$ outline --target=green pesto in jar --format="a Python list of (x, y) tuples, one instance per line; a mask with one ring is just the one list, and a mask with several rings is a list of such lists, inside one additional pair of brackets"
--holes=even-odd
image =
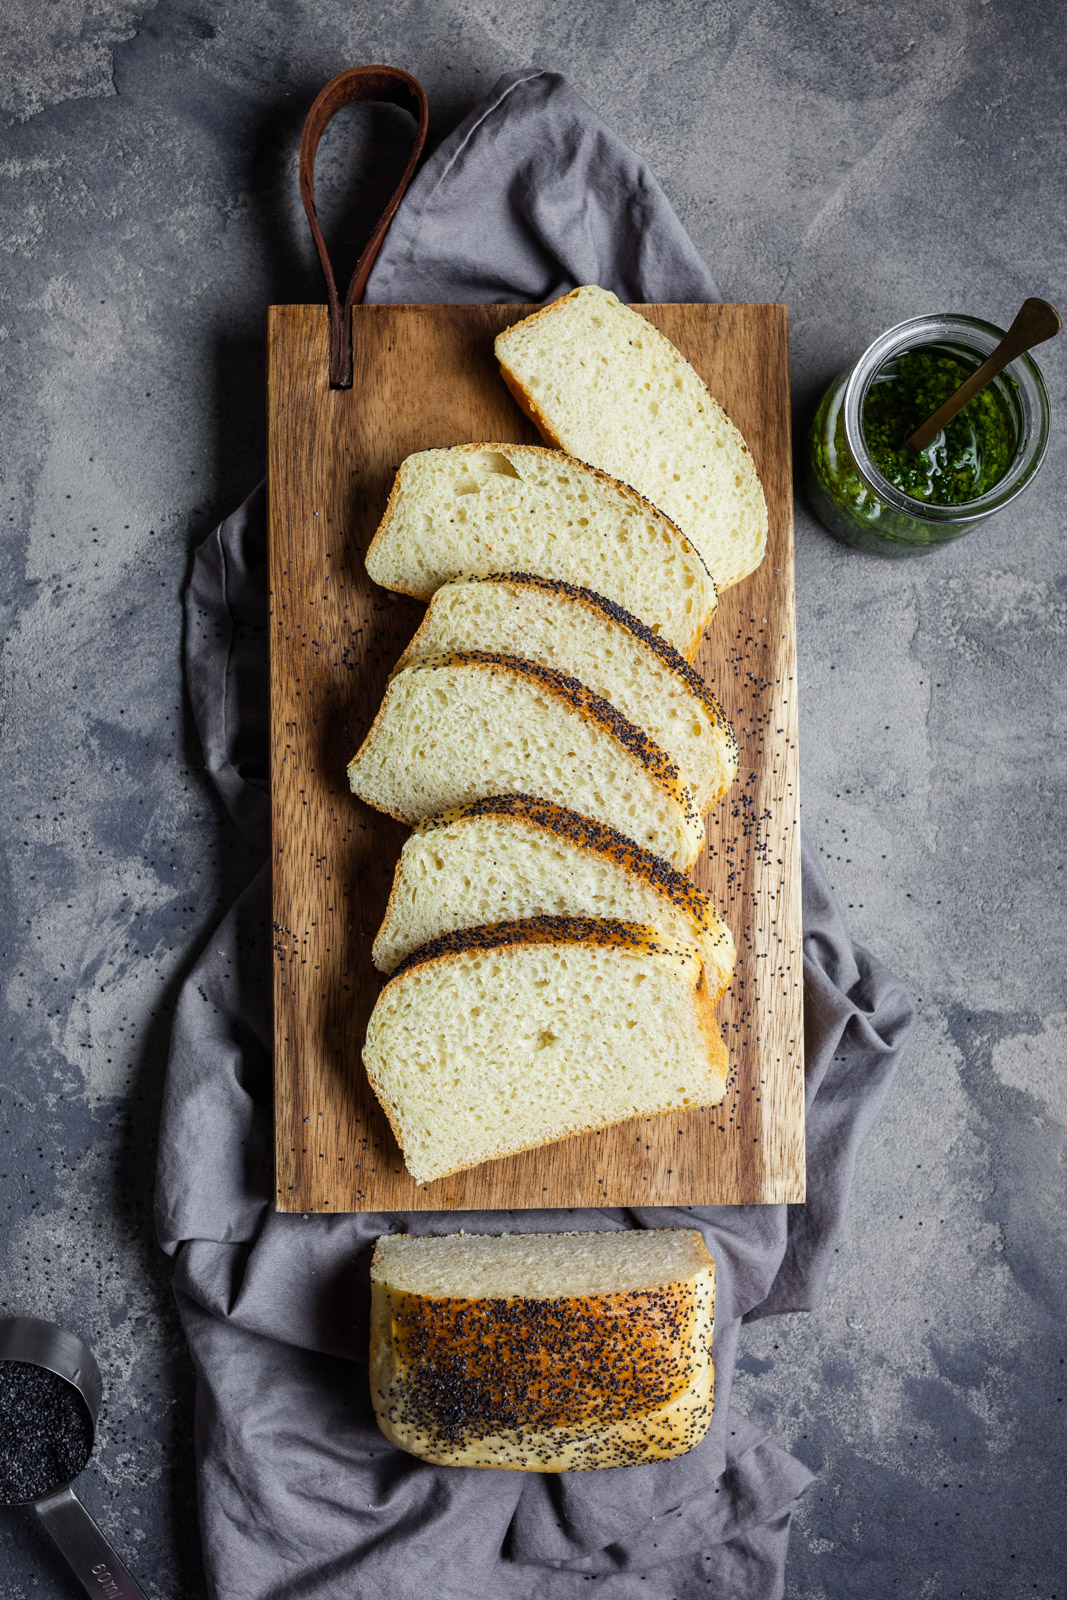
[(934, 346), (920, 346), (892, 358), (874, 377), (863, 403), (861, 428), (872, 460), (886, 479), (905, 494), (917, 500), (940, 505), (957, 505), (976, 499), (994, 487), (1012, 466), (1017, 448), (1017, 429), (1009, 403), (995, 380), (978, 393), (920, 453), (904, 449), (904, 440), (961, 386), (977, 366)]

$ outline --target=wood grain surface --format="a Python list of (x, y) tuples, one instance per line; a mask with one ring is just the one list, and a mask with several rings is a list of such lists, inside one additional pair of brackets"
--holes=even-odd
[(423, 607), (374, 587), (362, 560), (400, 461), (414, 450), (466, 442), (537, 441), (497, 374), (493, 336), (531, 307), (357, 307), (354, 313), (354, 387), (330, 390), (326, 307), (273, 307), (269, 319), (269, 454), (271, 742), (275, 948), (274, 1035), (277, 1207), (283, 1211), (459, 1209), (793, 1202), (804, 1199), (802, 972), (794, 586), (786, 308), (778, 305), (661, 305), (638, 307), (694, 365), (748, 440), (771, 511), (768, 554), (757, 572), (724, 593), (697, 662), (733, 723), (742, 753), (738, 781), (707, 819), (708, 843), (693, 875), (713, 896), (738, 940), (738, 968), (718, 1011), (732, 1062), (728, 1091), (722, 1106), (623, 1124), (416, 1187), (361, 1068), (361, 1048), (367, 1020), (382, 982), (369, 956), (406, 830), (352, 797), (344, 770), (375, 716), (390, 671), (416, 629)]

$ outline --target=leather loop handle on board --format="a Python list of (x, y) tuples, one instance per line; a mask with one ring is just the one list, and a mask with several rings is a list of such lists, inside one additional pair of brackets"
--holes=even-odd
[[(351, 308), (362, 299), (367, 279), (394, 214), (413, 175), (425, 142), (428, 124), (428, 107), (425, 93), (414, 76), (391, 66), (368, 66), (346, 70), (332, 79), (317, 96), (305, 121), (300, 147), (299, 182), (301, 195), (326, 282), (330, 325), (330, 387), (347, 388), (352, 384)], [(349, 103), (389, 102), (413, 113), (418, 125), (410, 158), (398, 184), (358, 260), (342, 307), (326, 245), (317, 218), (314, 194), (314, 162), (321, 136), (337, 111)]]

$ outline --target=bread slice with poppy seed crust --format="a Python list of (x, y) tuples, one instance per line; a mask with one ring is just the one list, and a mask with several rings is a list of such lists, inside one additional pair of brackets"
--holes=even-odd
[(757, 568), (765, 552), (768, 528), (767, 503), (746, 442), (694, 369), (648, 319), (596, 285), (582, 286), (498, 334), (494, 345), (503, 376), (519, 405), (551, 444), (624, 480), (671, 518), (696, 547), (722, 590)]
[(352, 790), (369, 804), (411, 825), (447, 810), (502, 792), (533, 793), (608, 824), (681, 869), (693, 864), (705, 834), (695, 803), (675, 764), (650, 736), (577, 680), (535, 663), (491, 652), (466, 652), (414, 664), (392, 678), (373, 726), (347, 769)]
[(368, 1025), (362, 1056), (370, 1084), (385, 1111), (412, 1177), (421, 1184), (497, 1159), (630, 1119), (716, 1104), (725, 1094), (727, 1061), (697, 946), (666, 942), (655, 928), (599, 918), (545, 917), (453, 932), (419, 949), (401, 965), (379, 995)]
[(464, 651), (485, 650), (519, 656), (573, 676), (617, 707), (629, 720), (645, 730), (674, 758), (702, 813), (707, 812), (732, 783), (737, 773), (738, 751), (733, 731), (703, 679), (675, 648), (616, 603), (585, 588), (533, 574), (519, 572), (453, 580), (441, 587), (432, 598), (423, 623), (398, 663), (397, 672), (418, 660)]
[(421, 823), (403, 846), (386, 912), (372, 949), (375, 966), (388, 974), (420, 946), (457, 929), (544, 916), (594, 916), (656, 926), (668, 942), (693, 943), (700, 951), (711, 1001), (716, 1002), (729, 983), (735, 960), (734, 940), (709, 899), (688, 877), (613, 829), (553, 803), (525, 795), (494, 796)]
[(714, 1402), (713, 1339), (715, 1264), (696, 1230), (652, 1229), (595, 1233), (499, 1235), (383, 1236), (376, 1243), (371, 1269), (370, 1388), (379, 1427), (393, 1444), (435, 1464), (560, 1473), (670, 1459), (691, 1450), (707, 1432)]
[(431, 450), (410, 455), (400, 466), (383, 518), (365, 558), (369, 576), (384, 587), (427, 601), (442, 584), (460, 574), (479, 575), (514, 569), (585, 586), (621, 605), (692, 660), (718, 602), (715, 584), (699, 554), (668, 518), (627, 485), (560, 452), (538, 446), (495, 443)]

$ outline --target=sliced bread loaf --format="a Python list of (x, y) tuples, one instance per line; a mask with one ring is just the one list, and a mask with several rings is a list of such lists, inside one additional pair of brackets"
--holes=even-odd
[(390, 1120), (409, 1172), (419, 1184), (489, 1161), (629, 1119), (719, 1103), (725, 1091), (727, 1061), (696, 945), (666, 943), (656, 929), (602, 919), (550, 917), (455, 932), (410, 955), (382, 990), (369, 1021), (363, 1055), (369, 1081)]
[(443, 582), (461, 573), (483, 575), (512, 568), (585, 586), (621, 605), (692, 660), (716, 605), (716, 587), (698, 553), (667, 517), (624, 484), (555, 450), (510, 444), (477, 444), (415, 453), (401, 464), (381, 523), (367, 552), (366, 563), (371, 579), (385, 587), (427, 601)]
[(506, 653), (553, 667), (574, 677), (611, 702), (629, 721), (646, 730), (677, 764), (703, 814), (722, 795), (736, 777), (738, 752), (732, 729), (704, 681), (675, 648), (611, 600), (566, 582), (522, 572), (453, 580), (436, 591), (423, 622), (396, 669), (439, 655), (476, 650)]
[(693, 368), (650, 321), (598, 286), (583, 286), (502, 332), (494, 344), (504, 378), (521, 407), (549, 442), (627, 482), (670, 517), (698, 549), (721, 590), (736, 582), (759, 565), (765, 551), (768, 523), (766, 501), (750, 454), (742, 437)]
[(379, 1426), (391, 1443), (436, 1464), (553, 1472), (631, 1465), (681, 1456), (699, 1442), (711, 1422), (714, 1386), (712, 1359), (715, 1266), (698, 1231), (656, 1229), (568, 1234), (385, 1236), (377, 1240), (371, 1267), (370, 1387)]
[(420, 946), (458, 929), (543, 916), (591, 916), (656, 926), (667, 942), (692, 943), (699, 948), (711, 1001), (717, 1001), (731, 979), (735, 957), (734, 939), (707, 897), (690, 879), (615, 830), (560, 806), (524, 795), (494, 796), (422, 823), (408, 839), (399, 860), (387, 909), (373, 946), (373, 959), (379, 970), (390, 972)]
[(643, 731), (574, 678), (535, 663), (491, 652), (467, 652), (411, 665), (392, 679), (372, 728), (347, 769), (351, 788), (362, 800), (408, 824), (494, 794), (514, 792), (538, 795), (611, 825), (680, 869), (693, 864), (705, 833), (691, 793), (670, 757)]

